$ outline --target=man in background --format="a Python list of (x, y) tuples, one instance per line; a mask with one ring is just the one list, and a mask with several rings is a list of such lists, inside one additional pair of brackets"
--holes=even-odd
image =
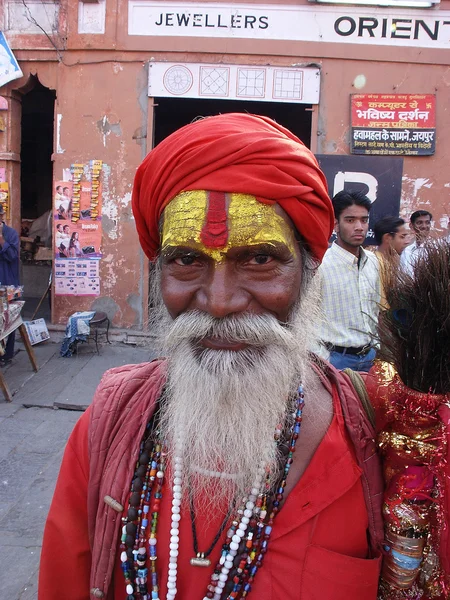
[(411, 235), (404, 220), (399, 217), (384, 217), (375, 223), (373, 230), (378, 248), (375, 252), (375, 256), (377, 257), (380, 269), (381, 295), (381, 305), (384, 309), (388, 307), (385, 291), (389, 274), (390, 268), (398, 268), (401, 254), (409, 244)]
[(407, 273), (412, 276), (414, 275), (414, 267), (417, 260), (423, 253), (424, 245), (429, 237), (431, 232), (431, 225), (432, 215), (429, 211), (423, 210), (417, 210), (410, 215), (410, 227), (415, 235), (415, 241), (405, 249), (401, 256), (400, 263), (401, 268)]
[[(10, 285), (19, 286), (19, 237), (16, 231), (4, 223), (4, 208), (0, 204), (0, 284), (4, 286)], [(13, 332), (7, 338), (4, 355), (0, 357), (0, 364), (5, 365), (11, 362), (14, 354), (15, 332)]]
[(392, 257), (398, 260), (401, 254), (410, 243), (410, 233), (405, 222), (402, 218), (398, 217), (387, 216), (377, 221), (374, 227), (374, 234), (376, 243), (378, 247), (376, 254), (385, 258)]
[(372, 365), (376, 353), (374, 342), (376, 336), (380, 297), (380, 284), (378, 262), (373, 253), (367, 252), (362, 248), (368, 230), (371, 202), (363, 193), (342, 191), (334, 196), (332, 201), (335, 215), (335, 229), (337, 238), (326, 252), (320, 269), (323, 315), (324, 319), (321, 329), (321, 339), (329, 354), (328, 360), (339, 370), (349, 368), (360, 371), (368, 371)]
[(410, 243), (410, 232), (404, 220), (399, 217), (387, 216), (376, 222), (373, 229), (376, 243), (378, 247), (375, 254), (379, 262), (379, 266), (381, 286), (381, 304), (384, 309), (388, 307), (385, 295), (385, 291), (389, 274), (391, 268), (398, 268), (401, 254)]
[(443, 236), (446, 241), (450, 242), (450, 219), (449, 217), (447, 225), (447, 229)]

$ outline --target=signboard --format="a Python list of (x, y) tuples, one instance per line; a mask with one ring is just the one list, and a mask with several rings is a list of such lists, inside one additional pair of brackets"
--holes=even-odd
[(403, 158), (340, 155), (332, 154), (330, 155), (320, 155), (316, 156), (327, 180), (330, 198), (343, 189), (350, 191), (362, 191), (372, 202), (372, 207), (370, 213), (369, 229), (365, 245), (375, 245), (373, 226), (378, 220), (386, 216), (399, 216), (403, 168)]
[(403, 94), (352, 94), (351, 99), (351, 124), (352, 128), (350, 149), (353, 154), (404, 155), (432, 155), (435, 151), (435, 95)]
[(316, 68), (302, 68), (237, 65), (209, 64), (199, 63), (183, 63), (151, 62), (149, 66), (149, 82), (148, 93), (150, 97), (212, 98), (268, 101), (296, 103), (317, 104), (319, 100), (320, 82), (320, 71)]
[(205, 2), (198, 3), (139, 0), (128, 0), (128, 34), (132, 36), (167, 37), (225, 38), (231, 42), (228, 46), (232, 50), (232, 39), (261, 40), (278, 40), (348, 44), (364, 44), (370, 46), (382, 46), (418, 48), (450, 48), (450, 11), (383, 7), (342, 7), (318, 5), (248, 4), (233, 4)]
[(0, 87), (15, 79), (22, 77), (23, 74), (9, 46), (3, 33), (0, 31)]

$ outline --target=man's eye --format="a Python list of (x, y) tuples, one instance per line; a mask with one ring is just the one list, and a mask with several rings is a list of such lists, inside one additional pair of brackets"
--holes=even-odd
[(183, 266), (187, 266), (191, 265), (195, 262), (196, 258), (194, 255), (183, 255), (185, 256), (178, 257), (174, 259), (175, 264)]
[(250, 261), (255, 263), (259, 265), (263, 265), (268, 263), (272, 261), (273, 257), (270, 256), (265, 254), (258, 254), (253, 257)]

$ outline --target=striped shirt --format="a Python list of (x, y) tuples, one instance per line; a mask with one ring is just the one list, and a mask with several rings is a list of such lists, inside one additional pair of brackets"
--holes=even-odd
[(376, 342), (378, 317), (381, 297), (380, 286), (379, 266), (376, 256), (360, 247), (360, 259), (338, 245), (335, 241), (327, 251), (319, 268), (322, 303), (323, 321), (321, 326), (320, 337), (324, 343), (345, 347), (360, 347)]

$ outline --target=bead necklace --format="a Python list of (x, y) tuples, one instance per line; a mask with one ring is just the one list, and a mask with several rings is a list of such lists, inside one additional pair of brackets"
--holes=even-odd
[(194, 549), (195, 557), (190, 559), (190, 565), (195, 566), (206, 567), (210, 566), (211, 562), (208, 557), (216, 545), (222, 534), (231, 516), (234, 506), (233, 502), (225, 516), (221, 524), (217, 533), (209, 547), (205, 552), (200, 552), (198, 547), (197, 528), (196, 530), (195, 516), (194, 501), (192, 493), (189, 493), (189, 505)]
[[(222, 547), (221, 555), (210, 578), (203, 600), (231, 600), (246, 598), (251, 590), (254, 579), (267, 551), (274, 520), (279, 512), (301, 425), (304, 402), (303, 388), (300, 384), (298, 389), (294, 419), (289, 441), (288, 452), (282, 476), (274, 494), (270, 486), (270, 470), (261, 464), (258, 469), (248, 497), (244, 498), (233, 519)], [(166, 466), (166, 452), (162, 446), (157, 429), (150, 421), (143, 440), (132, 483), (127, 517), (123, 518), (124, 523), (121, 540), (121, 564), (125, 580), (127, 600), (160, 600), (157, 570), (157, 526)], [(177, 581), (179, 542), (179, 527), (181, 516), (183, 461), (182, 456), (183, 432), (181, 430), (176, 441), (173, 461), (172, 500), (168, 574), (166, 600), (175, 600), (177, 592)], [(279, 446), (282, 428), (277, 426), (273, 441)], [(150, 561), (151, 592), (148, 591), (148, 557)], [(148, 541), (148, 554), (145, 546)], [(151, 524), (148, 532), (149, 519)]]
[[(266, 470), (266, 478), (263, 492), (258, 495), (258, 487), (253, 488), (243, 511), (240, 521), (237, 525), (237, 530), (231, 538), (231, 543), (228, 536), (223, 547), (221, 558), (211, 578), (204, 600), (211, 599), (220, 600), (224, 586), (224, 581), (228, 580), (230, 570), (233, 566), (242, 535), (239, 531), (248, 531), (236, 573), (232, 579), (233, 587), (230, 593), (226, 595), (226, 600), (232, 600), (239, 597), (245, 598), (251, 590), (251, 586), (258, 570), (262, 565), (272, 530), (274, 520), (279, 511), (279, 507), (282, 502), (288, 474), (293, 461), (293, 455), (301, 426), (304, 403), (303, 387), (300, 385), (298, 389), (296, 409), (287, 458), (282, 477), (273, 502), (267, 523), (265, 521), (267, 513), (267, 502), (270, 492), (270, 472)], [(277, 428), (274, 441), (279, 442), (281, 430)], [(214, 582), (216, 586), (213, 593)]]

